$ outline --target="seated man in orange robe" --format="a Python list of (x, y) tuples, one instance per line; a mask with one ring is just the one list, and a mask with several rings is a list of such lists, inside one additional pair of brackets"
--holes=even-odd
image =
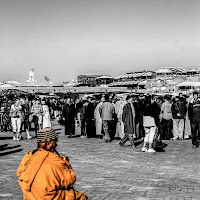
[(56, 147), (57, 139), (58, 137), (54, 130), (50, 128), (46, 128), (39, 131), (37, 137), (38, 146), (37, 149), (28, 151), (23, 158), (20, 164), (16, 174), (19, 178), (19, 184), (23, 192), (23, 196), (25, 200), (48, 200), (52, 199), (57, 200), (88, 200), (88, 197), (84, 194), (80, 192), (75, 191), (73, 188), (76, 179), (75, 174), (68, 160), (65, 156), (55, 154), (54, 151)]

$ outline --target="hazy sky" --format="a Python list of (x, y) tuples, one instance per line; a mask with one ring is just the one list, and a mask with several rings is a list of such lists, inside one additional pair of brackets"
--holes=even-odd
[(104, 74), (114, 76), (118, 76), (127, 72), (143, 70), (155, 70), (161, 67), (168, 66), (181, 66), (189, 68), (193, 66), (200, 67), (200, 0), (0, 0), (0, 81), (13, 80), (24, 82), (28, 79), (28, 72), (34, 67), (36, 80), (44, 82), (44, 75), (48, 76), (52, 82), (57, 83), (74, 79), (80, 74)]

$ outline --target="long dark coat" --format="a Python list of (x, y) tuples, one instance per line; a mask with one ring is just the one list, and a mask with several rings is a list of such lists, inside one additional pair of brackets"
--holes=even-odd
[(124, 124), (124, 132), (127, 134), (133, 134), (131, 135), (135, 134), (135, 116), (133, 116), (133, 115), (130, 103), (127, 103), (124, 107), (123, 109), (122, 120)]
[(65, 131), (65, 135), (74, 135), (75, 133), (75, 108), (74, 104), (70, 104), (66, 103), (65, 104), (63, 107), (62, 114), (65, 119), (64, 121)]
[(71, 104), (65, 103), (63, 107), (62, 113), (64, 118), (65, 118), (65, 121), (70, 122), (72, 122), (74, 120), (75, 116), (75, 109), (73, 105), (74, 104)]
[(96, 132), (95, 125), (94, 116), (95, 104), (90, 102), (87, 107), (85, 115), (87, 125), (86, 126), (86, 133), (88, 138), (94, 138), (96, 136)]

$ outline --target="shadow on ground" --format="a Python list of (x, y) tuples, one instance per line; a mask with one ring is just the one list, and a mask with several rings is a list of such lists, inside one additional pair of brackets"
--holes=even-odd
[(5, 145), (0, 145), (0, 151), (2, 151), (6, 150), (20, 147), (21, 145), (12, 146), (8, 147), (8, 144), (3, 144)]
[(7, 137), (8, 136), (3, 137), (5, 136), (1, 137), (0, 136), (0, 140), (8, 140), (13, 139), (13, 136)]
[[(0, 152), (0, 157), (3, 156), (15, 153), (22, 151), (24, 149), (19, 148), (21, 149), (17, 149), (14, 148), (18, 148), (22, 145), (8, 146), (8, 144), (3, 144), (5, 145), (0, 145), (0, 149), (1, 153)], [(14, 149), (16, 150), (7, 151), (7, 150), (11, 150), (9, 149)]]
[(24, 149), (18, 149), (16, 150), (15, 150), (7, 152), (0, 153), (0, 157), (3, 156), (4, 156), (15, 153), (20, 152)]

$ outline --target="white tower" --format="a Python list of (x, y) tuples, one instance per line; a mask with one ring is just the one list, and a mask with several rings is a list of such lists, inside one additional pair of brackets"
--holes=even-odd
[(35, 83), (34, 74), (34, 69), (32, 69), (29, 73), (29, 80), (25, 81), (30, 84), (34, 84)]

